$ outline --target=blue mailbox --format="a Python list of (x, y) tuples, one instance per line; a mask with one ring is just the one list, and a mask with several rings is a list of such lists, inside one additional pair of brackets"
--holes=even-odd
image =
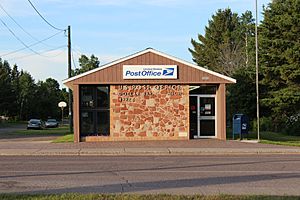
[(248, 134), (249, 126), (249, 120), (247, 116), (243, 114), (235, 114), (233, 117), (233, 140), (235, 135), (240, 135), (240, 139), (242, 139), (243, 135)]

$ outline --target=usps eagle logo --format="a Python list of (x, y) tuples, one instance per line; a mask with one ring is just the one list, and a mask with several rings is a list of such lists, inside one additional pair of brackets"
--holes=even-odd
[(174, 68), (167, 68), (163, 70), (163, 75), (166, 76), (173, 76), (174, 72)]

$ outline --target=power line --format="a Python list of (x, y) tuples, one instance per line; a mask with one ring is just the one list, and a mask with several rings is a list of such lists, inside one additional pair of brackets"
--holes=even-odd
[(38, 43), (43, 43), (45, 45), (49, 47), (54, 47), (52, 46), (47, 44), (39, 41), (42, 41), (38, 39), (31, 34), (27, 31), (13, 18), (4, 8), (0, 3), (0, 7), (13, 22), (22, 30), (33, 39), (36, 41), (40, 42)]
[(28, 49), (35, 53), (36, 54), (41, 55), (39, 56), (44, 56), (32, 49), (19, 38), (6, 24), (1, 18), (0, 20), (2, 23), (9, 31), (19, 42), (23, 44), (23, 46), (24, 46)]
[(28, 35), (33, 39), (37, 41), (39, 40), (36, 38), (22, 27), (11, 15), (7, 12), (1, 4), (0, 3), (0, 7), (12, 21), (21, 29)]
[(79, 52), (81, 51), (77, 49), (73, 47), (72, 46), (72, 51), (73, 51), (78, 55), (80, 56), (84, 54), (81, 52)]
[[(30, 47), (31, 47), (41, 43), (52, 38), (62, 32), (63, 31), (60, 31), (56, 33), (55, 34), (48, 37), (44, 39), (34, 43), (30, 45), (27, 46)], [(5, 54), (0, 55), (0, 57), (1, 57), (13, 54), (26, 49), (28, 48), (26, 47), (22, 48), (21, 48), (14, 51), (9, 52)]]
[[(66, 45), (64, 45), (51, 49), (41, 52), (41, 54), (45, 53), (59, 49), (66, 47)], [(26, 55), (17, 57), (9, 58), (12, 60), (14, 59), (15, 60), (24, 58), (33, 56), (34, 55), (36, 54), (28, 54), (30, 55)], [(65, 51), (63, 51), (59, 53), (58, 54), (53, 56), (49, 56), (43, 55), (44, 57), (53, 58), (51, 57), (56, 57), (62, 53), (63, 52)]]
[(64, 31), (66, 31), (66, 29), (61, 29), (54, 26), (45, 19), (36, 8), (32, 3), (30, 0), (28, 0), (28, 1), (33, 8), (36, 12), (48, 25), (57, 30)]

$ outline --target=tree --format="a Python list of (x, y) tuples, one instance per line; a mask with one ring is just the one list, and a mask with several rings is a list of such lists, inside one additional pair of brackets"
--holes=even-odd
[(19, 99), (20, 105), (20, 109), (19, 118), (23, 120), (27, 120), (32, 117), (34, 117), (36, 109), (35, 105), (39, 99), (35, 97), (36, 93), (36, 86), (32, 77), (28, 72), (21, 71), (19, 79), (20, 89), (20, 95)]
[(227, 94), (227, 100), (228, 120), (232, 120), (233, 114), (238, 113), (242, 113), (247, 115), (251, 121), (254, 120), (255, 122), (256, 114), (256, 96), (255, 83), (256, 79), (255, 74), (255, 26), (253, 17), (251, 11), (247, 11), (241, 15), (240, 20), (239, 32), (242, 32), (241, 39), (245, 42), (241, 43), (244, 45), (243, 50), (244, 53), (240, 53), (242, 54), (244, 63), (236, 69), (231, 76), (237, 80), (237, 84), (232, 84), (227, 86), (228, 91)]
[(44, 81), (40, 81), (36, 84), (32, 76), (27, 72), (22, 71), (20, 72), (17, 65), (14, 65), (12, 70), (7, 61), (0, 60), (0, 115), (4, 115), (18, 120), (27, 120), (31, 118), (40, 118), (45, 120), (49, 117), (57, 118), (60, 117), (60, 110), (58, 107), (58, 103), (63, 100), (67, 102), (68, 92), (64, 89), (60, 90), (59, 84), (56, 80), (52, 78), (48, 78)]
[[(260, 63), (262, 67), (263, 77), (261, 82), (263, 85), (262, 104), (270, 110), (270, 116), (273, 121), (275, 129), (278, 130), (286, 126), (288, 121), (300, 115), (300, 33), (300, 0), (273, 0), (264, 11), (264, 20), (260, 27)], [(300, 123), (300, 118), (299, 120), (293, 121)], [(300, 127), (298, 131), (300, 132)]]
[(231, 76), (240, 68), (245, 67), (248, 63), (249, 58), (248, 51), (248, 40), (253, 34), (254, 27), (252, 15), (250, 11), (246, 11), (240, 18), (237, 13), (233, 13), (229, 8), (224, 10), (218, 10), (215, 15), (213, 15), (211, 20), (209, 20), (208, 24), (205, 28), (205, 35), (198, 34), (198, 38), (199, 42), (193, 39), (191, 41), (194, 49), (189, 49), (193, 57), (193, 61), (199, 65), (220, 73)]
[(199, 42), (193, 39), (191, 41), (194, 48), (189, 50), (193, 57), (193, 61), (199, 65), (226, 75), (231, 76), (237, 80), (236, 84), (227, 85), (227, 121), (231, 122), (233, 114), (238, 113), (247, 114), (252, 121), (256, 115), (256, 109), (255, 76), (255, 65), (254, 36), (255, 26), (253, 17), (251, 12), (247, 11), (240, 16), (236, 13), (233, 13), (229, 8), (224, 10), (218, 10), (205, 28), (205, 35), (198, 34), (198, 38)]
[(233, 114), (240, 113), (245, 114), (248, 116), (250, 120), (254, 120), (256, 117), (256, 99), (255, 76), (255, 71), (251, 70), (241, 70), (237, 72), (236, 72), (234, 76), (234, 77), (237, 81), (237, 83), (236, 84), (228, 85), (227, 88), (228, 92), (227, 93), (227, 101), (226, 99), (227, 107), (227, 120), (231, 122)]
[(79, 64), (81, 68), (77, 68), (74, 70), (72, 70), (72, 76), (74, 76), (85, 72), (99, 67), (100, 62), (97, 57), (92, 54), (90, 58), (89, 58), (85, 55), (81, 55), (81, 57), (79, 59)]
[(38, 112), (36, 115), (43, 119), (52, 118), (58, 118), (60, 115), (60, 111), (58, 105), (58, 104), (60, 100), (60, 93), (59, 84), (56, 80), (51, 78), (47, 78), (46, 81), (39, 81), (37, 84), (37, 92), (36, 96), (38, 96), (39, 100), (36, 105)]
[(13, 93), (12, 94), (11, 75), (11, 69), (9, 64), (7, 61), (3, 61), (3, 63), (0, 57), (0, 59), (0, 102), (0, 115), (10, 116), (10, 110), (12, 107), (11, 102), (14, 102), (15, 97)]
[(13, 67), (12, 71), (11, 69), (11, 80), (12, 92), (11, 94), (15, 96), (14, 101), (11, 102), (12, 108), (10, 109), (10, 113), (12, 117), (18, 118), (19, 114), (19, 109), (20, 101), (19, 103), (20, 97), (20, 85), (19, 83), (20, 73), (18, 69), (18, 67), (16, 64)]

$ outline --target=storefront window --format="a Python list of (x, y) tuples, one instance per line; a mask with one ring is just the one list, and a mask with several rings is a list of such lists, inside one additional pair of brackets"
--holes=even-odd
[(109, 86), (88, 85), (80, 86), (80, 121), (81, 119), (80, 126), (80, 136), (109, 136), (109, 116), (110, 115), (109, 108)]
[(97, 128), (96, 126), (97, 133), (98, 135), (102, 135), (105, 136), (109, 135), (109, 127), (110, 129), (109, 122), (109, 111), (105, 111), (107, 110), (103, 111), (98, 111), (97, 114)]
[(93, 92), (93, 88), (87, 86), (83, 86), (82, 88), (81, 86), (81, 108), (93, 108), (94, 106)]
[(97, 102), (97, 108), (108, 108), (109, 106), (109, 91), (108, 87), (106, 87), (100, 86), (102, 87), (98, 87), (96, 88), (97, 96), (96, 94)]
[(93, 120), (94, 122), (93, 116), (93, 112), (90, 112), (85, 111), (81, 112), (81, 131), (84, 135), (88, 135), (88, 134), (93, 132)]

